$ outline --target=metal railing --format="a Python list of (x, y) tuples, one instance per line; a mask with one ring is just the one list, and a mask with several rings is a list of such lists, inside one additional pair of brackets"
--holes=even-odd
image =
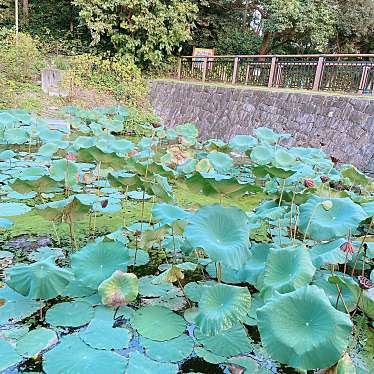
[(323, 55), (248, 55), (226, 56), (184, 56), (179, 58), (176, 76), (178, 80), (198, 80), (204, 82), (216, 82), (254, 86), (302, 89), (320, 91), (343, 92), (370, 95), (374, 95), (374, 54), (325, 54)]

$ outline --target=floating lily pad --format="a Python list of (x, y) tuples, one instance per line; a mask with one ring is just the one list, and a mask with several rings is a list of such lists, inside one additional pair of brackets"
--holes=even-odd
[(79, 327), (89, 323), (94, 316), (94, 310), (91, 305), (85, 302), (78, 301), (74, 302), (66, 302), (60, 303), (55, 305), (47, 311), (45, 318), (46, 322), (54, 326)]
[[(132, 321), (132, 324), (141, 335), (147, 338), (158, 341), (165, 341), (180, 336), (184, 331), (186, 327), (186, 324), (183, 318), (164, 307), (160, 306), (150, 306), (146, 307), (143, 307), (137, 310)], [(155, 326), (162, 326), (162, 328), (156, 330)]]
[(205, 360), (204, 361), (214, 364), (219, 364), (224, 362), (227, 361), (227, 357), (217, 355), (201, 347), (196, 347), (194, 350), (198, 357), (200, 357)]
[(100, 374), (105, 373), (118, 374), (122, 374), (126, 368), (127, 362), (123, 357), (113, 352), (98, 350), (88, 347), (76, 334), (63, 337), (61, 343), (51, 350), (44, 354), (43, 367), (44, 371), (48, 374), (78, 374)]
[(6, 369), (16, 364), (21, 361), (22, 357), (18, 354), (13, 346), (6, 341), (1, 339), (0, 340), (0, 369), (1, 371)]
[(129, 332), (126, 328), (117, 327), (113, 328), (113, 321), (100, 319), (95, 319), (90, 322), (87, 328), (79, 333), (80, 336), (84, 342), (93, 348), (98, 349), (110, 350), (113, 349), (123, 349), (128, 347), (130, 340), (131, 336)]
[(127, 369), (126, 370), (126, 374), (177, 374), (178, 370), (178, 365), (169, 363), (163, 363), (154, 361), (150, 359), (141, 353), (137, 351), (131, 353)]
[(188, 336), (184, 334), (176, 338), (162, 342), (156, 341), (142, 337), (140, 339), (140, 344), (145, 348), (145, 352), (147, 356), (156, 361), (167, 362), (177, 362), (182, 360), (190, 356), (193, 350), (194, 344), (193, 339)]
[(0, 217), (4, 217), (11, 216), (9, 217), (22, 215), (32, 210), (31, 209), (30, 207), (23, 203), (0, 203)]
[(195, 331), (195, 336), (198, 342), (202, 344), (204, 348), (218, 356), (229, 357), (237, 355), (244, 353), (251, 352), (253, 349), (251, 342), (248, 337), (246, 331), (242, 325), (238, 324), (230, 329), (224, 331), (219, 334), (212, 336), (205, 336), (198, 330)]
[(17, 341), (16, 348), (17, 353), (25, 357), (32, 357), (37, 354), (53, 345), (58, 342), (57, 334), (52, 330), (43, 327), (39, 327), (29, 332)]

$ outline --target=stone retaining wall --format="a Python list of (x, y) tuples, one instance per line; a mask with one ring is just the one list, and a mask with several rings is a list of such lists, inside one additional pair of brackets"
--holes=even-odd
[(352, 163), (365, 171), (374, 171), (374, 99), (355, 97), (256, 89), (227, 87), (171, 81), (150, 81), (150, 99), (157, 113), (167, 126), (173, 127), (177, 124), (188, 122), (194, 123), (199, 127), (202, 139), (209, 139), (214, 138), (227, 140), (237, 134), (252, 134), (253, 129), (257, 127), (266, 126), (278, 131), (292, 134), (293, 140), (289, 145), (320, 147), (329, 155), (336, 157), (342, 162)]

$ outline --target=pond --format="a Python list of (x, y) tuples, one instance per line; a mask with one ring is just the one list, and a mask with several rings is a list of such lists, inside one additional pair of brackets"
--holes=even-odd
[(256, 128), (253, 135), (237, 135), (227, 143), (216, 139), (200, 143), (197, 127), (189, 123), (170, 128), (159, 125), (143, 124), (135, 136), (124, 127), (128, 109), (117, 106), (88, 110), (68, 106), (61, 114), (71, 126), (51, 129), (47, 121), (20, 110), (0, 111), (0, 273), (0, 372), (9, 373), (33, 372), (50, 374), (65, 373), (287, 373), (312, 372), (331, 367), (332, 372), (369, 373), (374, 371), (372, 321), (374, 314), (373, 280), (374, 232), (374, 182), (352, 165), (337, 165), (319, 149), (282, 146), (289, 134), (279, 134), (265, 127)]

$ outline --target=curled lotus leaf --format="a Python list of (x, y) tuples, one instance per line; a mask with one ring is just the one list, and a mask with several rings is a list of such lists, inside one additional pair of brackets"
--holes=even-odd
[(219, 205), (211, 205), (199, 209), (191, 219), (185, 230), (185, 236), (193, 248), (203, 248), (212, 260), (217, 262), (221, 262), (235, 269), (239, 269), (246, 261), (250, 257), (249, 242), (249, 235), (248, 218), (242, 210), (234, 207), (223, 207)]
[(236, 135), (236, 136), (232, 138), (229, 142), (229, 146), (235, 151), (242, 152), (244, 152), (252, 148), (257, 145), (258, 142), (257, 139), (252, 136), (248, 135)]
[(106, 279), (110, 277), (116, 270), (126, 271), (128, 262), (130, 258), (129, 255), (128, 250), (121, 242), (117, 242), (106, 242), (92, 243), (87, 245), (71, 257), (71, 264), (74, 275), (78, 279), (86, 286), (95, 289)]
[(62, 293), (65, 288), (72, 278), (72, 273), (65, 269), (59, 267), (55, 265), (53, 256), (46, 259), (32, 264), (18, 264), (8, 270), (7, 274), (9, 278), (7, 281), (8, 286), (12, 288), (24, 296), (34, 299), (50, 299), (55, 297)]
[(261, 165), (266, 165), (271, 163), (273, 159), (274, 155), (274, 151), (270, 146), (264, 145), (258, 145), (251, 150), (250, 155), (251, 160), (255, 163)]
[(251, 301), (251, 296), (247, 288), (223, 284), (219, 283), (211, 286), (203, 292), (199, 301), (199, 312), (195, 320), (195, 321), (201, 332), (205, 335), (215, 335), (234, 326), (245, 318), (250, 307)]
[(292, 367), (304, 370), (310, 370), (323, 367), (329, 367), (337, 362), (347, 347), (352, 331), (352, 324), (348, 315), (336, 310), (331, 304), (323, 290), (316, 286), (307, 285), (287, 294), (276, 294), (261, 307), (257, 311), (258, 325), (262, 343), (273, 359)]
[(316, 269), (313, 264), (308, 252), (303, 246), (296, 246), (298, 247), (276, 248), (271, 248), (266, 261), (263, 283), (263, 292), (275, 290), (281, 293), (290, 292), (311, 282)]
[(139, 281), (136, 275), (132, 273), (125, 273), (119, 270), (117, 270), (107, 279), (100, 284), (98, 288), (98, 292), (102, 299), (102, 303), (105, 305), (112, 306), (116, 307), (125, 305), (133, 301), (137, 298), (139, 290)]
[(303, 233), (308, 235), (311, 239), (319, 241), (324, 240), (330, 240), (341, 237), (346, 237), (350, 231), (355, 230), (362, 221), (369, 217), (360, 205), (354, 203), (350, 198), (333, 198), (329, 199), (332, 203), (332, 207), (328, 210), (325, 209), (322, 204), (326, 199), (322, 197), (313, 196), (304, 204), (300, 206), (300, 219), (299, 223), (300, 229)]
[(233, 166), (233, 162), (232, 158), (228, 155), (224, 153), (220, 152), (212, 152), (208, 154), (208, 158), (212, 165), (215, 170), (220, 173), (224, 173), (229, 171)]

